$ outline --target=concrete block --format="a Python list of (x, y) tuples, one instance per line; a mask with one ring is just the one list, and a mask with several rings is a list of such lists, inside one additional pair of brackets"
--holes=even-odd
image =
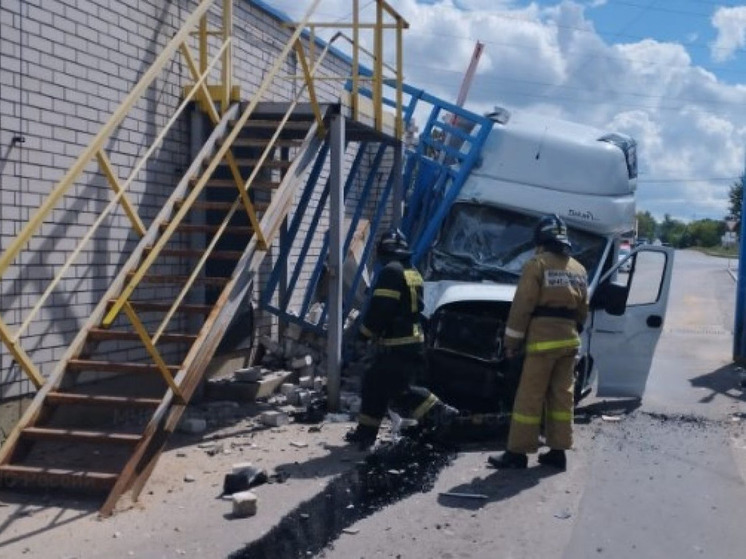
[(243, 518), (255, 515), (257, 511), (258, 499), (256, 495), (250, 491), (244, 491), (232, 494), (233, 508), (233, 515), (239, 518)]
[(200, 434), (204, 432), (207, 428), (207, 423), (205, 419), (201, 418), (195, 418), (185, 417), (179, 424), (178, 430), (181, 432), (191, 434)]
[(267, 411), (262, 413), (260, 417), (260, 421), (264, 424), (269, 426), (276, 427), (285, 425), (289, 424), (289, 418), (287, 414), (281, 412), (275, 411)]
[(288, 338), (295, 341), (299, 341), (301, 337), (303, 332), (303, 328), (299, 324), (293, 323), (289, 323), (284, 332), (284, 335)]
[(290, 396), (297, 388), (296, 384), (290, 383), (283, 383), (280, 387), (280, 393), (285, 396)]
[(250, 402), (260, 398), (265, 398), (271, 395), (288, 379), (293, 378), (293, 373), (289, 371), (277, 371), (265, 375), (260, 381), (254, 382), (236, 382), (232, 380), (223, 379), (219, 381), (212, 381), (207, 383), (205, 398), (216, 399), (232, 400), (240, 402)]
[(261, 367), (257, 366), (251, 366), (253, 367), (244, 368), (237, 370), (234, 375), (234, 379), (238, 382), (257, 382), (261, 380), (267, 370)]
[(299, 357), (292, 359), (290, 364), (291, 368), (296, 369), (302, 369), (309, 366), (313, 365), (313, 358), (309, 355), (304, 355), (306, 356)]
[(266, 336), (261, 336), (259, 341), (265, 348), (269, 352), (273, 354), (277, 355), (282, 353), (282, 349), (279, 344), (278, 344)]

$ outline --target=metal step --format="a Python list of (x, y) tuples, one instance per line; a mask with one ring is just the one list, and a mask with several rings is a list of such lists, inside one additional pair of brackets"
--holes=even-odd
[[(216, 211), (229, 211), (232, 207), (234, 203), (229, 201), (195, 201), (192, 205), (191, 209), (195, 210)], [(269, 207), (269, 203), (265, 201), (253, 201), (254, 208), (258, 211), (264, 211)], [(183, 206), (185, 200), (176, 200), (175, 205), (178, 210)], [(236, 195), (238, 198), (238, 193)]]
[(118, 479), (118, 474), (105, 472), (72, 470), (68, 469), (27, 466), (11, 464), (0, 465), (0, 483), (7, 486), (17, 487), (39, 487), (48, 488), (55, 487), (73, 489), (81, 489), (108, 490), (112, 488)]
[[(197, 249), (161, 249), (160, 254), (164, 256), (170, 256), (187, 258), (200, 259), (206, 251)], [(209, 258), (211, 260), (222, 260), (237, 261), (241, 258), (242, 254), (240, 251), (235, 251), (221, 250), (211, 252)], [(147, 254), (151, 252), (153, 247), (145, 247), (145, 253)]]
[[(124, 330), (115, 330), (95, 327), (89, 330), (89, 338), (95, 340), (135, 340), (139, 341), (141, 339), (137, 332)], [(196, 335), (176, 333), (163, 333), (159, 338), (159, 342), (166, 343), (192, 343), (197, 339)]]
[[(183, 233), (216, 233), (220, 227), (219, 225), (203, 224), (188, 224), (182, 223), (177, 226), (176, 231)], [(253, 228), (248, 225), (240, 225), (236, 226), (226, 226), (223, 234), (244, 235), (249, 236), (253, 234)], [(167, 228), (170, 222), (163, 222), (160, 226), (162, 233)]]
[(35, 440), (70, 441), (80, 443), (119, 444), (135, 445), (142, 439), (142, 434), (135, 434), (75, 429), (65, 429), (46, 427), (26, 427), (20, 432), (23, 438)]
[[(235, 189), (237, 193), (239, 192), (235, 182), (232, 178), (222, 179), (210, 178), (205, 185), (208, 189), (209, 188)], [(275, 181), (263, 179), (254, 179), (250, 185), (250, 189), (261, 190), (275, 190), (279, 187), (280, 183), (279, 181)], [(194, 187), (199, 179), (193, 177), (190, 181), (190, 186)]]
[[(160, 375), (160, 370), (155, 364), (139, 363), (129, 363), (81, 359), (69, 359), (67, 369), (70, 371), (93, 371), (119, 373), (156, 374)], [(172, 374), (176, 374), (181, 367), (173, 365), (167, 365), (167, 368)]]
[[(169, 284), (180, 285), (184, 284), (189, 280), (189, 276), (161, 275), (146, 274), (148, 275), (143, 276), (141, 282), (151, 284)], [(194, 284), (211, 286), (216, 287), (222, 287), (226, 285), (230, 278), (211, 276), (199, 276), (194, 279)], [(127, 281), (129, 281), (134, 274), (134, 272), (127, 272)]]
[(154, 408), (161, 404), (161, 400), (153, 398), (133, 397), (101, 395), (94, 395), (74, 393), (54, 392), (49, 392), (46, 397), (46, 402), (53, 405), (84, 405), (108, 407), (121, 407), (125, 408), (130, 407), (149, 407)]
[[(162, 303), (150, 301), (138, 300), (130, 300), (129, 302), (136, 311), (148, 312), (148, 311), (165, 313), (170, 311), (172, 304), (170, 303)], [(177, 307), (177, 312), (187, 314), (195, 314), (208, 315), (213, 309), (213, 307), (209, 305), (191, 304), (182, 304)], [(114, 299), (108, 301), (109, 307), (116, 302)]]

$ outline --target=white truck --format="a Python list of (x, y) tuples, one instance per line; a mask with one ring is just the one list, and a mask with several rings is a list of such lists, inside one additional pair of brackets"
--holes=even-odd
[(535, 222), (544, 214), (556, 213), (567, 222), (574, 257), (587, 267), (592, 310), (581, 334), (582, 342), (576, 369), (576, 402), (589, 393), (596, 382), (598, 396), (642, 397), (665, 314), (673, 264), (672, 248), (640, 245), (625, 258), (618, 259), (620, 238), (634, 228), (637, 173), (636, 142), (630, 137), (564, 121), (497, 110), (491, 117), (496, 122), (482, 149), (482, 159), (465, 182), (421, 264), (425, 279), (425, 313), (428, 319), (428, 373), (424, 382), (450, 403), (473, 414), (510, 411), (520, 364), (506, 359), (501, 346), (504, 326), (522, 267), (534, 252), (532, 237)]

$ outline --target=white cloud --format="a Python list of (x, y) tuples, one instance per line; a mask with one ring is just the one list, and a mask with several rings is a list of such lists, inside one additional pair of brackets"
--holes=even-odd
[[(412, 25), (405, 33), (405, 72), (407, 83), (454, 102), (477, 39), (486, 44), (466, 105), (479, 113), (501, 104), (512, 111), (532, 111), (631, 134), (638, 140), (640, 172), (638, 191), (639, 208), (660, 218), (667, 213), (679, 219), (720, 218), (727, 212), (729, 186), (743, 171), (746, 137), (746, 85), (721, 82), (713, 73), (694, 64), (687, 50), (686, 36), (678, 43), (647, 39), (613, 45), (608, 43), (595, 30), (581, 3), (566, 0), (544, 9), (533, 3), (516, 8), (517, 3), (488, 0), (461, 0), (466, 10), (456, 8), (453, 0), (444, 0), (428, 6), (412, 0), (399, 0), (394, 6)], [(746, 23), (746, 8), (720, 9), (712, 19), (720, 34), (713, 48), (714, 53), (733, 53), (744, 41), (743, 25), (730, 24), (738, 20)], [(331, 0), (321, 3), (319, 19), (326, 20), (349, 13), (349, 0)], [(298, 10), (298, 0), (281, 0), (272, 4)]]
[(717, 36), (715, 41), (710, 45), (711, 49), (711, 55), (715, 61), (720, 62), (733, 58), (736, 50), (743, 47), (746, 42), (746, 7), (722, 7), (717, 9), (711, 19), (712, 25), (717, 29)]

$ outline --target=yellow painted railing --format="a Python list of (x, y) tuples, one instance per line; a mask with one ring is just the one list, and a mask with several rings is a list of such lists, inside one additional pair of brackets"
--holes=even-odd
[[(103, 326), (110, 326), (123, 310), (178, 399), (182, 397), (155, 346), (178, 306), (194, 282), (233, 214), (242, 206), (249, 218), (260, 249), (267, 250), (277, 231), (262, 231), (248, 190), (271, 153), (284, 125), (303, 94), (308, 96), (316, 118), (318, 134), (325, 134), (314, 82), (322, 79), (351, 80), (352, 118), (359, 117), (360, 81), (370, 81), (373, 94), (374, 123), (377, 130), (383, 130), (383, 85), (396, 83), (395, 133), (398, 140), (402, 138), (402, 31), (409, 26), (384, 0), (376, 0), (376, 20), (371, 23), (360, 22), (359, 0), (353, 0), (353, 20), (352, 24), (308, 22), (321, 0), (314, 0), (301, 22), (292, 24), (294, 31), (257, 91), (158, 240), (128, 280), (121, 294), (104, 317)], [(233, 15), (232, 0), (203, 0), (161, 52), (152, 65), (52, 191), (21, 232), (0, 257), (0, 279), (6, 273), (50, 214), (87, 168), (94, 161), (114, 192), (114, 196), (72, 252), (19, 328), (14, 333), (0, 317), (0, 338), (21, 368), (38, 388), (44, 383), (44, 378), (21, 346), (20, 340), (48, 298), (108, 216), (120, 203), (136, 234), (144, 236), (146, 228), (127, 196), (128, 189), (189, 104), (196, 99), (215, 125), (240, 94), (232, 82), (232, 34)], [(222, 160), (227, 162), (240, 195), (165, 318), (151, 338), (129, 303), (130, 297), (189, 210)], [(119, 181), (104, 147), (138, 101), (161, 74), (178, 51), (195, 81), (186, 88), (183, 101), (150, 147), (135, 165), (125, 181)], [(279, 73), (280, 66), (292, 51), (297, 55), (303, 74), (298, 76), (304, 83), (249, 177), (244, 180), (231, 150), (234, 141)], [(352, 73), (347, 76), (321, 76), (319, 71), (332, 43), (341, 36), (352, 44)], [(315, 29), (324, 27), (352, 28), (351, 40), (338, 32), (318, 56), (315, 52)], [(384, 30), (396, 31), (395, 67), (384, 64)], [(222, 29), (217, 33), (208, 29), (208, 12), (216, 3), (222, 6)], [(360, 30), (373, 30), (374, 46), (372, 53), (360, 46)], [(360, 72), (360, 54), (371, 59), (373, 74)], [(219, 84), (208, 84), (208, 76), (219, 63), (221, 68)], [(208, 36), (220, 36), (214, 57), (210, 60)], [(197, 40), (198, 56), (196, 60), (187, 41), (194, 36)], [(311, 31), (306, 53), (301, 36), (306, 28)], [(384, 68), (394, 74), (384, 78)], [(385, 16), (394, 21), (384, 21)]]
[[(222, 62), (222, 79), (226, 80), (216, 88), (223, 106), (227, 106), (228, 97), (233, 90), (230, 79), (232, 28), (225, 24), (232, 22), (232, 0), (203, 0), (185, 22), (107, 122), (95, 136), (59, 182), (20, 233), (0, 257), (0, 278), (4, 275), (48, 217), (92, 161), (97, 161), (102, 175), (106, 177), (115, 193), (114, 197), (81, 240), (19, 328), (13, 333), (0, 316), (0, 337), (19, 365), (37, 388), (43, 384), (44, 378), (20, 344), (20, 339), (56, 286), (90, 240), (97, 229), (118, 203), (121, 203), (137, 235), (144, 235), (145, 228), (126, 194), (128, 188), (184, 110), (195, 97), (206, 97), (210, 92), (206, 84), (208, 73), (218, 62)], [(145, 92), (162, 73), (177, 51), (189, 53), (188, 38), (195, 34), (199, 36), (201, 72), (191, 68), (195, 83), (191, 86), (187, 96), (148, 150), (136, 164), (125, 182), (120, 184), (104, 150), (104, 146)], [(218, 54), (212, 61), (208, 61), (206, 44), (208, 12), (216, 4), (222, 5), (224, 29), (221, 34), (223, 41), (218, 48)]]
[[(312, 22), (307, 24), (310, 30), (310, 53), (313, 60), (313, 46), (315, 42), (316, 30), (322, 28), (351, 29), (353, 37), (349, 40), (352, 46), (352, 69), (351, 76), (338, 76), (331, 79), (350, 78), (351, 85), (352, 119), (357, 120), (360, 115), (360, 81), (370, 82), (373, 100), (374, 126), (377, 131), (382, 132), (384, 127), (383, 110), (384, 101), (383, 90), (384, 84), (393, 82), (396, 88), (395, 97), (396, 101), (395, 116), (395, 135), (398, 140), (402, 140), (403, 132), (402, 108), (403, 104), (403, 31), (409, 27), (409, 23), (384, 0), (375, 0), (376, 20), (369, 22), (360, 21), (361, 12), (358, 0), (352, 0), (352, 23), (338, 22)], [(395, 31), (395, 40), (394, 67), (387, 66), (384, 61), (386, 56), (384, 34), (388, 30)], [(369, 30), (373, 36), (373, 52), (361, 47), (360, 30)], [(368, 55), (372, 64), (372, 76), (365, 72), (361, 72), (360, 61), (360, 54)], [(384, 67), (393, 70), (393, 76), (384, 76)]]

